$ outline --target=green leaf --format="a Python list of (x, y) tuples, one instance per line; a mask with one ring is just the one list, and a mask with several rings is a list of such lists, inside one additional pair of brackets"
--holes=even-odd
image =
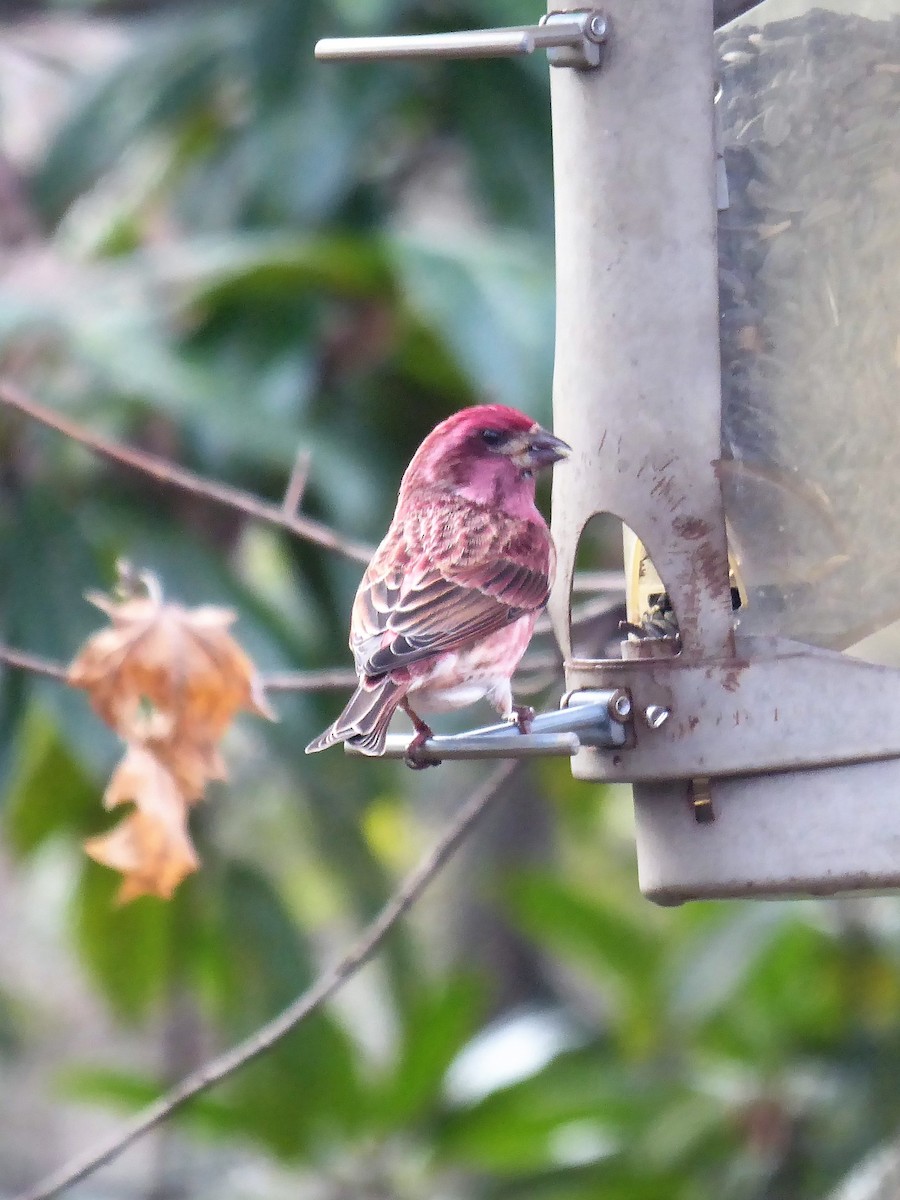
[(487, 237), (447, 237), (439, 244), (410, 236), (394, 239), (389, 245), (409, 308), (418, 320), (441, 336), (483, 400), (506, 403), (543, 417), (547, 411), (552, 373), (553, 325), (553, 278), (551, 257), (542, 255), (530, 241), (510, 235)]
[(0, 1058), (12, 1058), (21, 1053), (24, 1047), (21, 1029), (24, 1024), (24, 1012), (20, 1012), (13, 993), (5, 989), (0, 989)]
[[(96, 557), (83, 533), (77, 516), (49, 483), (31, 487), (20, 499), (14, 515), (14, 526), (7, 535), (8, 559), (18, 565), (15, 580), (5, 580), (5, 613), (8, 635), (22, 647), (45, 656), (68, 661), (99, 620), (83, 598), (83, 591), (102, 582)], [(57, 682), (53, 684), (53, 693), (64, 693)]]
[[(309, 1152), (317, 1139), (345, 1134), (357, 1127), (362, 1111), (361, 1094), (349, 1040), (333, 1019), (321, 1011), (308, 1018), (262, 1058), (240, 1073), (227, 1090), (233, 1128), (266, 1144), (274, 1153), (290, 1159)], [(223, 865), (217, 934), (226, 947), (222, 962), (225, 973), (219, 985), (218, 1001), (228, 1029), (236, 1036), (246, 1035), (292, 1002), (312, 981), (315, 972), (299, 932), (269, 881), (254, 867), (234, 863)]]
[(677, 1020), (697, 1025), (732, 1002), (746, 986), (747, 978), (778, 936), (787, 914), (783, 904), (743, 905), (724, 910), (721, 920), (700, 929), (695, 937), (687, 939), (674, 965), (673, 978), (668, 990), (670, 1011)]
[[(62, 1095), (81, 1102), (100, 1104), (128, 1113), (137, 1111), (155, 1101), (167, 1087), (164, 1081), (151, 1079), (142, 1074), (116, 1069), (83, 1066), (66, 1069), (59, 1078), (59, 1087)], [(176, 1112), (172, 1119), (204, 1134), (224, 1137), (235, 1132), (232, 1114), (227, 1104), (220, 1101), (215, 1092), (207, 1092)]]
[(121, 880), (115, 873), (86, 858), (74, 901), (74, 928), (79, 951), (94, 980), (117, 1015), (124, 1020), (135, 1022), (147, 1016), (158, 1004), (166, 989), (172, 965), (173, 924), (188, 884), (184, 884), (171, 902), (145, 896), (121, 907), (115, 899)]
[(178, 288), (186, 303), (210, 303), (229, 298), (257, 302), (267, 297), (285, 297), (299, 289), (324, 289), (349, 297), (361, 298), (385, 293), (390, 288), (392, 280), (382, 247), (373, 238), (355, 237), (348, 234), (312, 237), (300, 237), (279, 232), (199, 236), (141, 252), (129, 263), (119, 263), (122, 270), (142, 272), (159, 287)]
[(5, 824), (10, 841), (19, 854), (29, 855), (53, 835), (63, 830), (83, 836), (96, 830), (103, 820), (101, 802), (102, 787), (88, 776), (66, 742), (61, 737), (55, 724), (41, 708), (33, 705), (22, 723), (18, 739), (18, 755), (6, 798)]
[(656, 1200), (714, 1200), (706, 1192), (686, 1191), (680, 1186), (682, 1182), (677, 1175), (655, 1174), (643, 1178), (632, 1172), (628, 1165), (614, 1162), (597, 1165), (566, 1167), (535, 1174), (489, 1189), (487, 1193), (489, 1200), (599, 1200)]
[[(441, 1159), (509, 1175), (547, 1168), (566, 1158), (575, 1157), (574, 1136), (577, 1132), (581, 1157), (607, 1158), (633, 1139), (659, 1105), (666, 1084), (650, 1071), (634, 1067), (622, 1068), (608, 1048), (595, 1043), (558, 1055), (540, 1072), (523, 1081), (494, 1092), (478, 1102), (452, 1111), (438, 1127), (437, 1142)], [(565, 1130), (572, 1132), (567, 1148)]]
[[(79, 517), (48, 484), (33, 487), (20, 499), (15, 515), (15, 525), (5, 540), (8, 559), (16, 564), (16, 576), (5, 581), (6, 638), (17, 647), (66, 663), (71, 661), (83, 640), (103, 621), (83, 598), (84, 591), (103, 584), (97, 557), (84, 535)], [(91, 712), (83, 694), (54, 679), (29, 677), (28, 692), (56, 725), (69, 750), (89, 773), (107, 772), (117, 745), (114, 737)]]
[(440, 1099), (445, 1075), (452, 1062), (474, 1031), (482, 990), (473, 980), (455, 977), (441, 986), (424, 988), (414, 997), (405, 1014), (401, 1047), (391, 1075), (377, 1100), (375, 1120), (387, 1130), (429, 1115)]
[(139, 137), (165, 124), (186, 118), (209, 94), (228, 55), (241, 40), (241, 24), (228, 9), (210, 15), (187, 12), (165, 22), (144, 22), (134, 51), (98, 78), (87, 78), (76, 103), (59, 129), (32, 182), (32, 196), (46, 220), (57, 221), (77, 196), (92, 186)]
[(652, 929), (612, 903), (594, 900), (554, 877), (532, 873), (521, 873), (511, 879), (507, 887), (507, 894), (515, 916), (524, 929), (556, 951), (585, 966), (604, 983), (617, 980), (630, 994), (653, 987), (658, 970), (661, 947), (660, 940)]
[[(519, 225), (530, 230), (539, 230), (545, 243), (551, 242), (553, 226), (553, 185), (550, 116), (544, 63), (538, 62), (495, 61), (454, 63), (445, 69), (442, 100), (447, 122), (452, 124), (474, 162), (474, 186), (498, 223)], [(510, 23), (517, 24), (523, 20), (521, 14)]]

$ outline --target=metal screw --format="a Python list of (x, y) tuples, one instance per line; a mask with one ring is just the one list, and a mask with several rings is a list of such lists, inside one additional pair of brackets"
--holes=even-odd
[(647, 707), (644, 712), (644, 717), (649, 728), (654, 730), (660, 728), (671, 715), (671, 710), (663, 706), (654, 704)]
[(632, 713), (632, 702), (629, 693), (624, 689), (620, 688), (615, 691), (608, 702), (608, 709), (611, 718), (619, 723), (625, 723), (630, 717)]
[(596, 43), (601, 43), (606, 39), (608, 28), (608, 24), (604, 15), (598, 13), (592, 16), (587, 24), (585, 32), (587, 37), (592, 41)]
[(712, 801), (711, 785), (709, 777), (698, 777), (689, 782), (689, 791), (695, 822), (699, 824), (709, 824), (715, 820), (715, 812)]

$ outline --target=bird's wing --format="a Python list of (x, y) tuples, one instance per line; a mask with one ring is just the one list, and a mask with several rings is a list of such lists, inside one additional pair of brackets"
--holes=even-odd
[(541, 545), (530, 566), (501, 555), (488, 562), (447, 571), (424, 562), (411, 563), (407, 569), (397, 567), (365, 577), (357, 596), (353, 611), (351, 643), (359, 672), (366, 677), (380, 676), (447, 651), (451, 651), (497, 631), (525, 614), (541, 611), (546, 604), (550, 586), (550, 547)]

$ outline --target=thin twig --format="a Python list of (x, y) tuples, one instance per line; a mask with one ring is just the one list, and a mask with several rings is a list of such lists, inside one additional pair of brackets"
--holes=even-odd
[(297, 692), (315, 692), (353, 688), (358, 684), (358, 678), (353, 668), (336, 668), (317, 671), (303, 671), (268, 673), (262, 675), (262, 685), (266, 691)]
[(193, 495), (210, 500), (287, 530), (326, 549), (336, 552), (354, 561), (367, 563), (372, 556), (373, 547), (345, 538), (327, 526), (311, 518), (287, 512), (280, 506), (262, 500), (240, 489), (208, 479), (157, 456), (125, 446), (92, 433), (71, 420), (41, 405), (8, 380), (0, 380), (0, 402), (53, 429), (115, 463), (141, 472), (164, 484), (177, 487)]
[(0, 644), (0, 662), (12, 667), (63, 681), (67, 680), (67, 667), (63, 664), (35, 655), (5, 646)]
[(507, 762), (491, 775), (483, 787), (466, 802), (432, 851), (410, 874), (340, 962), (324, 973), (284, 1011), (245, 1040), (196, 1071), (139, 1113), (113, 1138), (69, 1163), (20, 1195), (16, 1200), (50, 1200), (106, 1165), (142, 1136), (166, 1120), (187, 1103), (264, 1053), (328, 1000), (369, 960), (399, 920), (416, 901), (468, 835), (480, 817), (502, 791), (520, 764)]
[[(263, 673), (261, 678), (264, 689), (270, 692), (315, 692), (355, 688), (360, 679), (353, 668), (332, 668), (330, 669)], [(563, 661), (557, 651), (542, 652), (537, 650), (526, 654), (519, 665), (518, 670), (523, 673), (544, 672), (552, 670), (558, 673)]]
[[(270, 691), (310, 693), (354, 687), (358, 681), (355, 671), (350, 668), (337, 668), (320, 670), (264, 673), (260, 677), (263, 688)], [(0, 644), (0, 662), (10, 667), (56, 679), (66, 683), (68, 672), (67, 665)]]
[(574, 594), (595, 593), (604, 592), (621, 593), (625, 592), (626, 582), (624, 572), (613, 570), (600, 570), (596, 571), (580, 571), (574, 573), (572, 590)]
[[(312, 693), (354, 688), (359, 680), (353, 668), (331, 668), (318, 670), (274, 672), (262, 673), (260, 679), (263, 690), (270, 692)], [(68, 672), (67, 665), (4, 645), (0, 642), (0, 662), (11, 667), (66, 682)], [(538, 651), (525, 656), (520, 665), (522, 673), (556, 671), (562, 665), (558, 653)]]
[[(609, 594), (592, 600), (577, 602), (573, 600), (570, 610), (570, 626), (572, 630), (591, 623), (597, 618), (620, 607), (622, 601), (619, 599), (611, 600)], [(553, 632), (553, 625), (549, 612), (545, 610), (538, 616), (534, 629), (535, 637)], [(575, 592), (573, 587), (573, 598)]]
[(298, 510), (304, 493), (308, 478), (311, 461), (311, 456), (308, 450), (300, 448), (297, 453), (282, 503), (282, 511), (288, 516), (295, 516)]

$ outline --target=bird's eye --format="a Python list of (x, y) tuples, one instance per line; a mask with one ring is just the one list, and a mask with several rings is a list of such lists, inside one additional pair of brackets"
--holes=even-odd
[(492, 447), (500, 444), (502, 440), (502, 434), (497, 429), (486, 429), (481, 432), (481, 438), (485, 444)]

